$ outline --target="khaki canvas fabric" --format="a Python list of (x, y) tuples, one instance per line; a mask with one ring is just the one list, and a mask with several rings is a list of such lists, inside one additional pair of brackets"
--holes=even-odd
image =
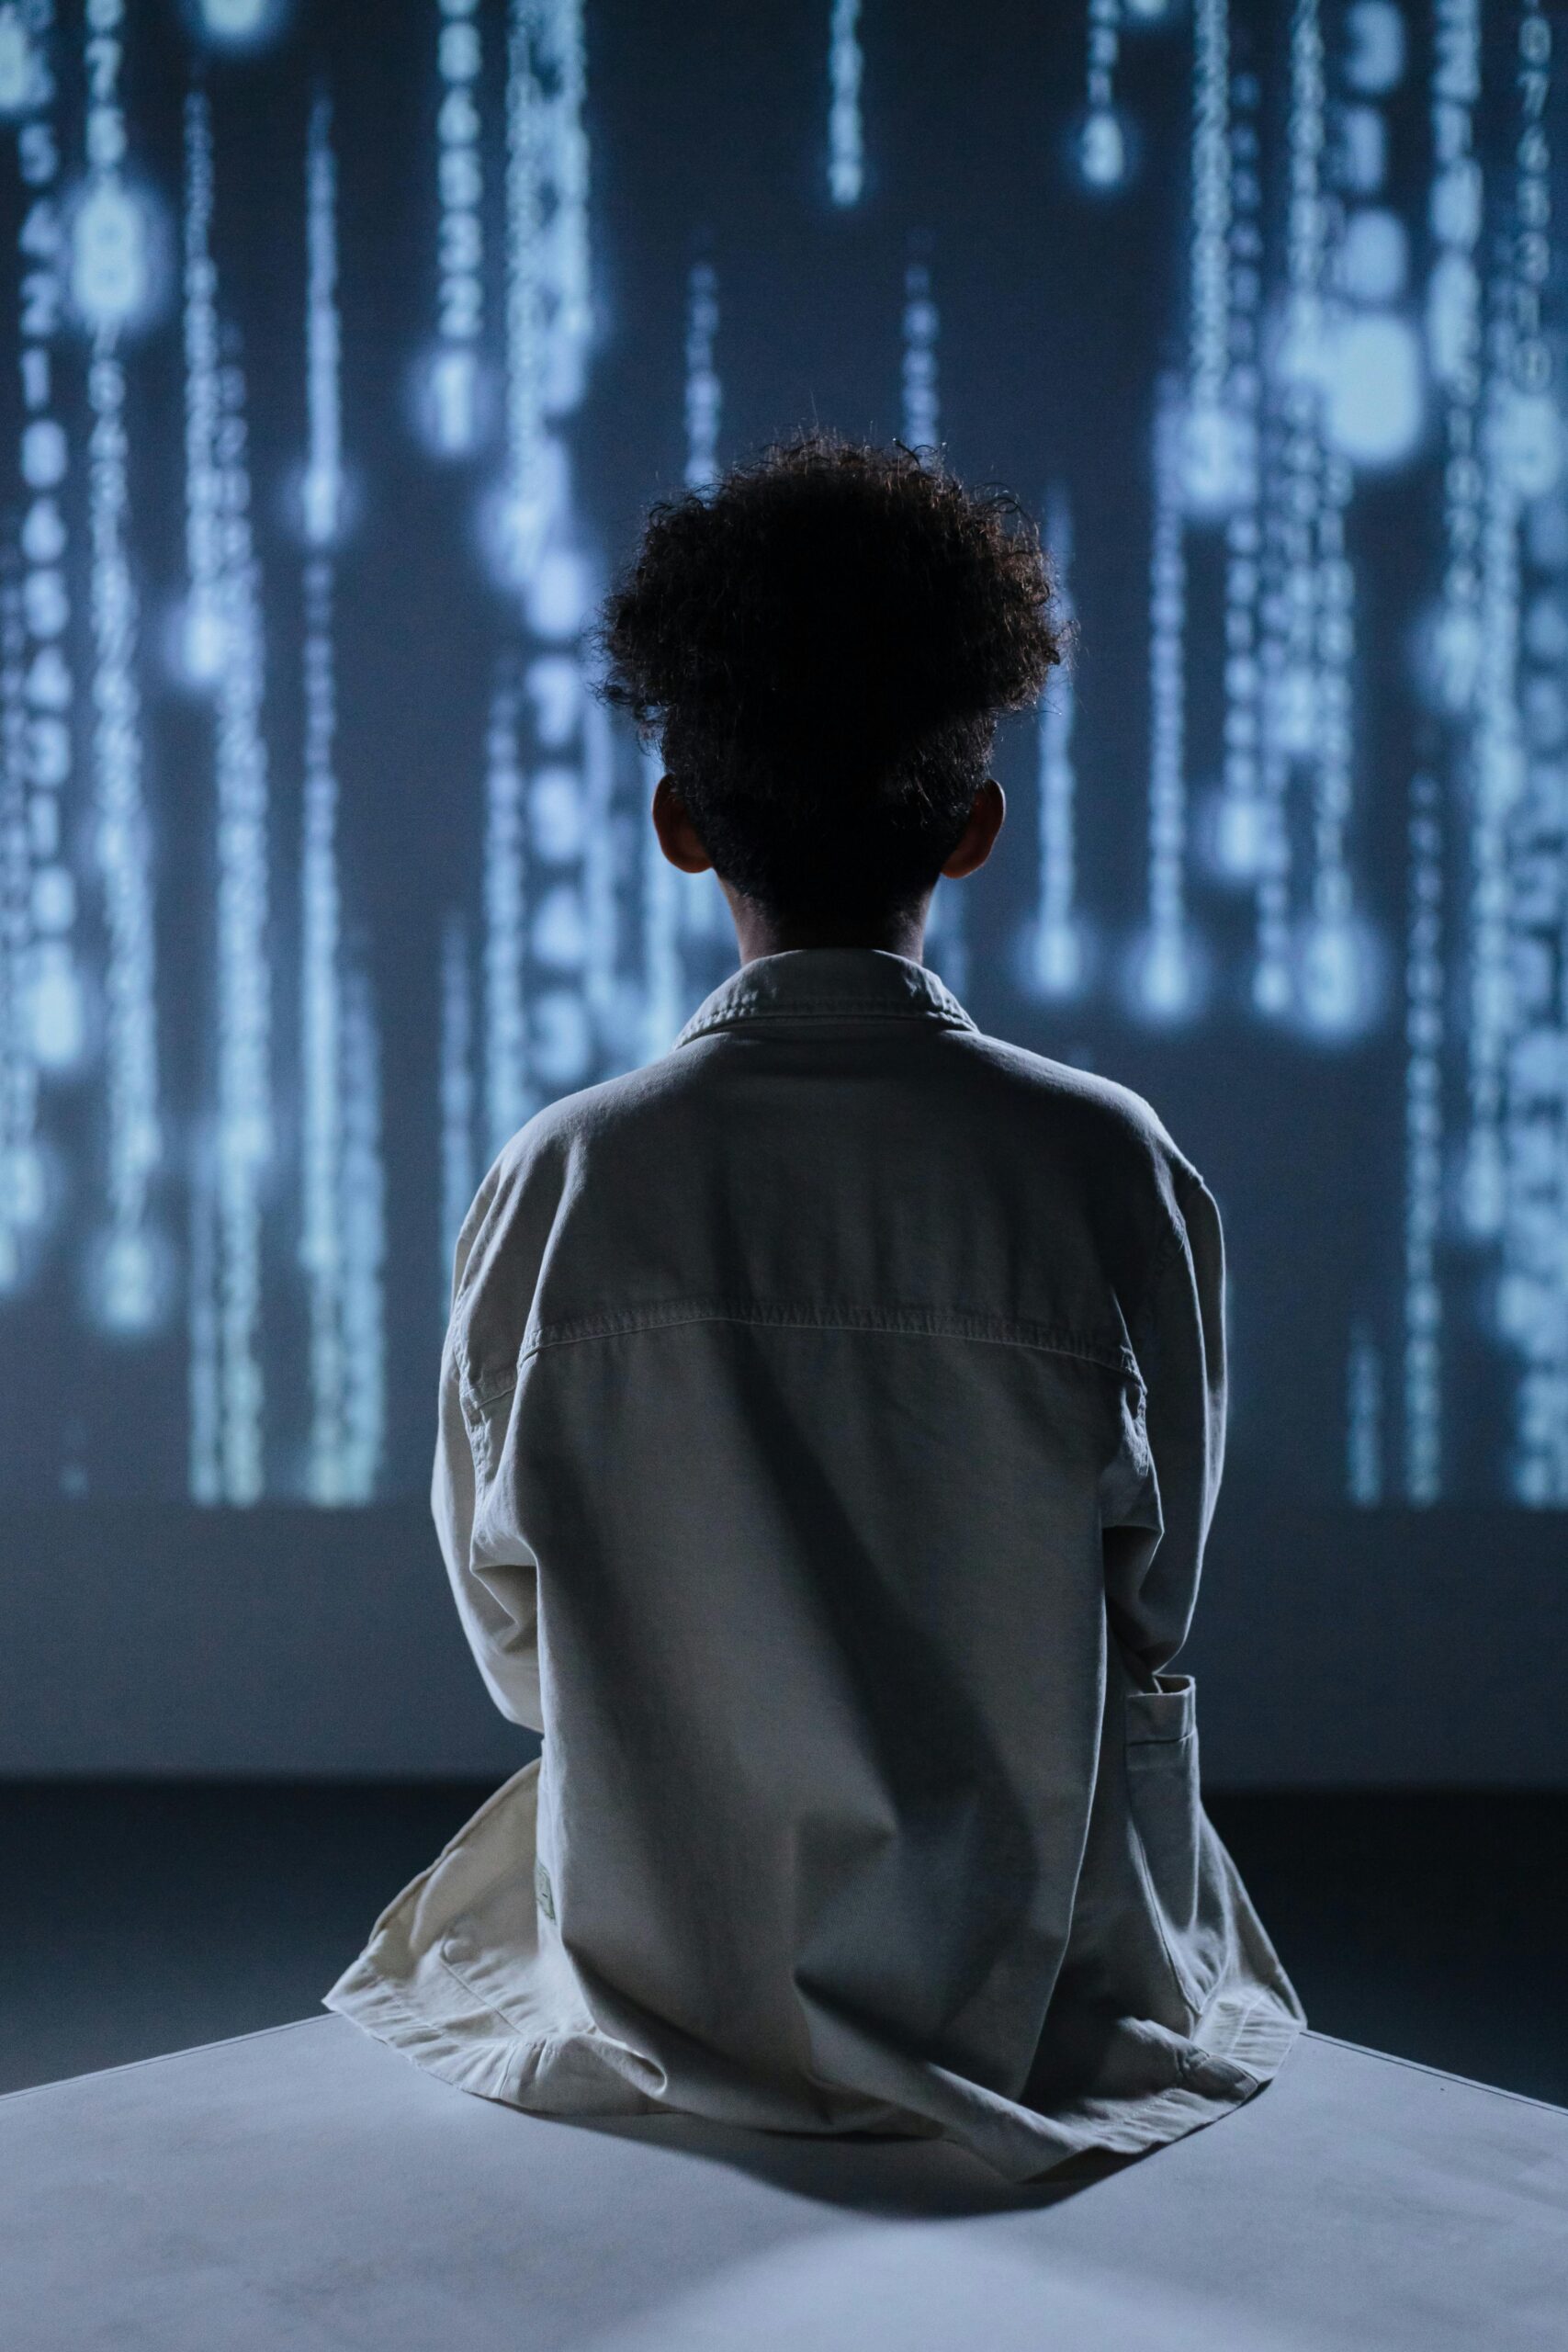
[(328, 2004), (462, 2088), (542, 2112), (616, 2115), (671, 2108), (769, 2130), (946, 2135), (1019, 2179), (1092, 2148), (1135, 2152), (1173, 2139), (1249, 2098), (1280, 2065), (1303, 2020), (1298, 2002), (1200, 1801), (1194, 1686), (1169, 1668), (1187, 1634), (1222, 1465), (1225, 1408), (1223, 1241), (1213, 1197), (1145, 1103), (1126, 1090), (985, 1035), (928, 967), (876, 950), (804, 950), (754, 960), (709, 996), (666, 1057), (541, 1111), (500, 1155), (462, 1230), (443, 1374), (434, 1509), (463, 1625), (496, 1703), (545, 1745), (385, 1914)]

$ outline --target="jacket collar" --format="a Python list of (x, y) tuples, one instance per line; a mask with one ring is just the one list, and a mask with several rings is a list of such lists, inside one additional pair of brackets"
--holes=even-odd
[(675, 1038), (675, 1047), (716, 1030), (752, 1021), (829, 1017), (843, 1020), (921, 1019), (974, 1032), (976, 1024), (932, 970), (919, 963), (885, 950), (852, 949), (793, 949), (746, 963), (705, 999)]

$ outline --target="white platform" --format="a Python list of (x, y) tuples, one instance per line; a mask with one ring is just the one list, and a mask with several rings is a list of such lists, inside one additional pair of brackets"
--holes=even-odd
[(1085, 2187), (1008, 2193), (978, 2163), (942, 2145), (783, 2141), (664, 2119), (606, 2127), (533, 2120), (446, 2088), (332, 2017), (0, 2099), (0, 2341), (15, 2352), (1075, 2352), (1561, 2351), (1568, 2345), (1568, 2112), (1309, 2035), (1271, 2089), (1221, 2124)]

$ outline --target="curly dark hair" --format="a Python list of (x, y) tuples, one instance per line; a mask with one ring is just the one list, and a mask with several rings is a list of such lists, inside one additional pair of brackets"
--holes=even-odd
[(931, 457), (814, 432), (772, 447), (705, 492), (691, 492), (652, 507), (637, 556), (606, 601), (600, 630), (606, 700), (631, 713), (645, 741), (661, 740), (663, 759), (718, 874), (774, 915), (881, 914), (919, 900), (956, 845), (990, 756), (998, 717), (1032, 703), (1065, 646), (1039, 531), (1010, 493), (969, 491)]

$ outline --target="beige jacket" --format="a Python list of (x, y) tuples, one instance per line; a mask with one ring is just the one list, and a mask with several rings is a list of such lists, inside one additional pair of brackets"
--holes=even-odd
[(542, 1111), (501, 1154), (463, 1228), (444, 1374), (434, 1510), (463, 1623), (496, 1703), (545, 1745), (387, 1912), (328, 2004), (462, 2088), (552, 2114), (685, 2110), (771, 2130), (945, 2134), (1020, 2179), (1093, 2147), (1134, 2152), (1172, 2139), (1247, 2099), (1279, 2067), (1302, 2025), (1302, 2010), (1200, 1802), (1192, 1682), (1164, 1670), (1186, 1637), (1222, 1462), (1224, 1408), (1222, 1238), (1213, 1198), (1145, 1103), (1125, 1090), (984, 1035), (928, 968), (888, 953), (792, 951), (748, 964), (707, 999), (665, 1058)]

